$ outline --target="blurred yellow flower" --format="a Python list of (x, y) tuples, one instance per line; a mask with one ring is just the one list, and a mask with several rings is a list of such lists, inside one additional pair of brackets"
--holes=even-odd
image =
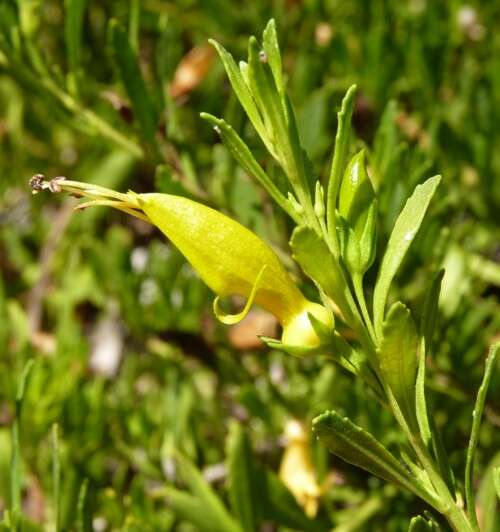
[(319, 501), (322, 491), (318, 484), (315, 471), (311, 460), (309, 438), (307, 433), (302, 423), (297, 420), (290, 420), (285, 427), (285, 435), (287, 442), (280, 466), (279, 477), (295, 497), (299, 505), (303, 507), (305, 512), (308, 517), (313, 518), (317, 514)]

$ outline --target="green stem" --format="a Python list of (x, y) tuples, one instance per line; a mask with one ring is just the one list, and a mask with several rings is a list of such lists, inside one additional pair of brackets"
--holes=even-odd
[(483, 379), (478, 392), (473, 412), (473, 420), (470, 438), (467, 451), (465, 477), (465, 492), (467, 512), (469, 519), (474, 526), (475, 530), (479, 531), (479, 527), (475, 507), (475, 500), (473, 488), (473, 474), (474, 456), (477, 444), (482, 415), (490, 380), (495, 367), (495, 362), (497, 354), (500, 349), (500, 343), (491, 347), (486, 361)]
[(394, 417), (403, 430), (409, 442), (413, 448), (421, 464), (427, 473), (432, 484), (442, 505), (434, 506), (434, 508), (445, 517), (456, 532), (475, 532), (475, 528), (471, 524), (463, 510), (458, 507), (444, 480), (442, 478), (437, 467), (421, 439), (419, 435), (414, 433), (410, 428), (390, 390), (384, 385)]
[(363, 274), (352, 274), (352, 280), (355, 294), (358, 301), (363, 318), (368, 331), (373, 342), (375, 342), (376, 338), (375, 333), (371, 319), (366, 302), (363, 287)]

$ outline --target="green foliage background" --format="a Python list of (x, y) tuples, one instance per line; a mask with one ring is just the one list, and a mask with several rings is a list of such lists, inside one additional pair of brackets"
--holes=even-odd
[[(63, 175), (122, 190), (175, 192), (204, 201), (233, 216), (275, 246), (300, 282), (300, 274), (287, 255), (291, 224), (233, 160), (199, 112), (223, 116), (236, 127), (262, 163), (281, 180), (231, 92), (220, 61), (215, 58), (201, 84), (181, 98), (172, 99), (168, 88), (183, 55), (215, 37), (238, 58), (244, 58), (249, 34), (259, 35), (270, 17), (276, 17), (290, 95), (296, 111), (301, 138), (319, 176), (327, 178), (340, 100), (352, 82), (358, 85), (352, 152), (365, 145), (373, 180), (379, 187), (381, 214), (378, 240), (385, 245), (397, 214), (414, 185), (436, 172), (444, 175), (437, 200), (398, 277), (394, 296), (404, 300), (418, 317), (430, 273), (445, 266), (439, 330), (427, 380), (436, 406), (436, 419), (455, 471), (463, 471), (474, 397), (481, 378), (486, 350), (500, 331), (500, 22), (497, 2), (424, 1), (255, 1), (67, 0), (1, 0), (0, 9), (0, 515), (13, 505), (12, 479), (21, 481), (24, 529), (90, 530), (90, 522), (109, 530), (199, 530), (176, 508), (172, 486), (196, 493), (197, 472), (174, 461), (177, 449), (213, 480), (213, 488), (237, 520), (234, 490), (246, 480), (227, 478), (227, 467), (238, 458), (267, 473), (268, 487), (282, 503), (265, 505), (266, 490), (260, 490), (259, 515), (281, 530), (406, 530), (409, 518), (425, 509), (422, 503), (331, 457), (323, 446), (311, 441), (319, 478), (336, 477), (324, 496), (317, 520), (311, 525), (272, 474), (280, 464), (285, 420), (296, 417), (306, 422), (329, 407), (346, 413), (391, 447), (403, 441), (390, 418), (356, 381), (322, 359), (297, 360), (278, 352), (234, 348), (211, 314), (212, 296), (180, 256), (156, 231), (117, 212), (97, 208), (72, 215), (73, 198), (32, 196), (26, 182), (32, 174)], [(500, 462), (500, 380), (497, 372), (492, 381), (478, 453), (479, 505), (485, 531), (500, 530), (491, 510), (495, 503), (490, 468)], [(122, 342), (120, 368), (106, 376), (88, 361), (98, 338)], [(17, 475), (10, 465), (18, 383), (27, 360), (34, 359), (18, 420), (21, 464)], [(221, 530), (216, 517), (207, 511), (207, 530)], [(222, 512), (197, 493), (197, 505)], [(314, 299), (313, 286), (302, 287)]]

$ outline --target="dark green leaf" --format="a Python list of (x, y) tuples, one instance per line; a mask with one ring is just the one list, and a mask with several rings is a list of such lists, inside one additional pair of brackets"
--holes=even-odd
[(234, 423), (231, 427), (230, 433), (228, 438), (227, 453), (229, 498), (232, 509), (244, 531), (252, 532), (258, 528), (257, 525), (259, 521), (259, 500), (260, 496), (258, 485), (257, 472), (254, 465), (250, 441), (247, 433), (240, 424)]
[(137, 57), (132, 48), (127, 34), (118, 24), (116, 21), (111, 21), (110, 26), (112, 46), (114, 59), (122, 81), (130, 100), (136, 117), (139, 123), (144, 139), (152, 145), (155, 145), (155, 134), (158, 120), (154, 106), (140, 69)]
[(82, 38), (82, 33), (84, 17), (87, 4), (87, 0), (65, 0), (65, 24), (64, 31), (68, 64), (70, 71), (74, 72), (79, 68), (81, 60)]
[(329, 411), (317, 417), (313, 422), (313, 431), (328, 447), (332, 453), (340, 457), (345, 461), (408, 490), (412, 492), (433, 505), (433, 496), (424, 489), (416, 479), (411, 476), (407, 469), (381, 444), (370, 434), (345, 417), (341, 416), (334, 411)]
[(440, 269), (434, 276), (426, 296), (422, 316), (420, 330), (421, 328), (421, 334), (425, 340), (426, 354), (430, 351), (433, 335), (436, 325), (438, 313), (438, 307), (441, 285), (444, 274), (444, 270)]

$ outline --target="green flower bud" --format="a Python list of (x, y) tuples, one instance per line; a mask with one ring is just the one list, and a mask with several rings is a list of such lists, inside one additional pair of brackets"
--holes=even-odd
[(338, 230), (342, 257), (349, 271), (362, 274), (371, 266), (375, 257), (376, 245), (376, 226), (377, 204), (372, 185), (366, 170), (364, 151), (361, 151), (351, 159), (347, 167), (341, 184), (339, 196), (339, 209)]

